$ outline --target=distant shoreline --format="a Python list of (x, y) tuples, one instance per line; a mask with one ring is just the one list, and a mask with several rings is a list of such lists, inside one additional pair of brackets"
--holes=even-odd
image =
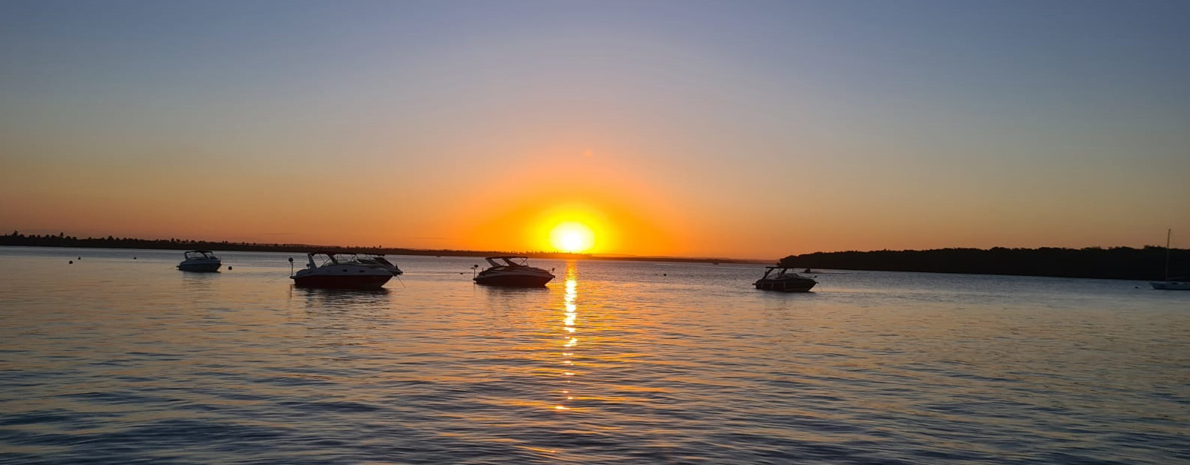
[[(1137, 280), (1164, 280), (1165, 247), (1147, 246), (1140, 249), (1127, 247), (1070, 249), (1063, 248), (1011, 249), (999, 247), (988, 249), (959, 248), (924, 250), (819, 252), (785, 257), (777, 263), (799, 269), (815, 269), (912, 272)], [(580, 260), (641, 261), (684, 263), (772, 265), (775, 261), (742, 259), (635, 256), (611, 256), (534, 251), (526, 252), (394, 248), (390, 247), (353, 247), (301, 244), (267, 244), (240, 242), (118, 238), (80, 238), (63, 235), (23, 235), (15, 233), (0, 237), (0, 246), (124, 249), (241, 251), (307, 253), (313, 251), (329, 251), (349, 253), (371, 253), (391, 255), (475, 257), (510, 255), (549, 259)], [(1170, 252), (1169, 277), (1190, 275), (1190, 250), (1173, 248)]]
[[(971, 274), (1159, 281), (1165, 279), (1166, 249), (1162, 247), (1147, 246), (1140, 249), (1127, 247), (1070, 249), (1062, 248), (1008, 248), (998, 247), (990, 249), (957, 248), (928, 250), (820, 252), (784, 257), (779, 264), (799, 268), (816, 268), (850, 270), (917, 272)], [(1169, 252), (1168, 276), (1173, 277), (1190, 275), (1190, 250), (1172, 248)]]
[(369, 253), (391, 255), (481, 257), (502, 256), (523, 256), (534, 258), (572, 260), (591, 259), (595, 260), (644, 261), (687, 263), (773, 264), (773, 260), (757, 260), (722, 258), (696, 258), (676, 257), (593, 255), (535, 251), (525, 252), (460, 250), (448, 249), (420, 249), (377, 247), (362, 247), (298, 244), (268, 244), (222, 241), (216, 242), (173, 239), (166, 240), (126, 238), (80, 238), (63, 235), (27, 236), (18, 234), (0, 236), (0, 246), (83, 248), (173, 250), (197, 250), (307, 253), (314, 251), (328, 251), (348, 253)]

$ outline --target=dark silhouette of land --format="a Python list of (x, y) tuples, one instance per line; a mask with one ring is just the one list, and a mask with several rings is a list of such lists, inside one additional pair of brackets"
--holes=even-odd
[[(1140, 249), (1126, 247), (1069, 249), (1065, 248), (993, 248), (989, 250), (966, 248), (956, 248), (931, 250), (822, 252), (788, 256), (780, 260), (780, 265), (800, 268), (950, 273), (1118, 279), (1147, 280), (1162, 280), (1165, 274), (1166, 252), (1165, 247), (1147, 246)], [(1169, 276), (1190, 276), (1190, 249), (1171, 249)]]
[[(988, 250), (967, 248), (938, 249), (934, 250), (820, 252), (786, 256), (778, 264), (798, 268), (1008, 275), (1146, 280), (1164, 279), (1166, 252), (1165, 247), (1147, 246), (1140, 249), (1126, 247), (1070, 249), (1062, 248), (993, 248)], [(690, 263), (772, 263), (765, 261), (718, 258), (698, 258), (590, 255), (537, 251), (484, 251), (444, 249), (436, 250), (382, 247), (351, 247), (288, 243), (263, 244), (259, 243), (175, 239), (148, 239), (105, 237), (78, 238), (61, 233), (57, 235), (24, 235), (15, 231), (9, 235), (0, 236), (0, 246), (69, 247), (148, 249), (284, 252), (304, 253), (317, 250), (329, 250), (350, 253), (369, 253), (426, 256), (468, 256), (473, 257), (515, 255), (536, 258), (682, 262)], [(1169, 276), (1190, 276), (1190, 249), (1171, 249)]]
[(697, 263), (767, 263), (767, 261), (714, 258), (653, 257), (635, 256), (609, 256), (538, 251), (484, 251), (443, 249), (437, 250), (382, 247), (359, 247), (292, 243), (276, 243), (270, 244), (239, 242), (193, 240), (172, 238), (166, 239), (117, 238), (112, 236), (79, 238), (61, 233), (57, 235), (24, 235), (15, 230), (11, 235), (0, 236), (0, 246), (60, 247), (192, 250), (282, 252), (305, 253), (315, 251), (331, 251), (347, 253), (370, 253), (392, 255), (485, 257), (492, 256), (525, 256), (533, 258), (622, 260), (633, 261), (663, 261)]

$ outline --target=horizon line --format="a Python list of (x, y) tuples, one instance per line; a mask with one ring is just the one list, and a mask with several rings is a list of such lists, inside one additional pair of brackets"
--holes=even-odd
[[(11, 234), (0, 235), (0, 238), (31, 237), (77, 241), (118, 241), (163, 242), (174, 244), (219, 244), (238, 245), (248, 247), (302, 248), (336, 250), (380, 250), (417, 252), (410, 255), (494, 256), (499, 255), (531, 255), (537, 258), (590, 259), (630, 260), (651, 261), (682, 261), (752, 263), (780, 262), (783, 258), (817, 254), (927, 251), (940, 250), (981, 250), (988, 251), (996, 249), (1023, 250), (1057, 249), (1078, 250), (1137, 249), (1137, 247), (1123, 246), (1053, 247), (1049, 246), (1027, 247), (1011, 247), (995, 246), (986, 248), (974, 247), (945, 247), (922, 249), (882, 249), (860, 250), (855, 249), (793, 253), (774, 259), (704, 256), (683, 256), (620, 254), (570, 253), (567, 252), (538, 250), (534, 251), (482, 250), (468, 249), (431, 249), (380, 245), (376, 246), (358, 246), (276, 242), (272, 243), (224, 240), (220, 241), (173, 238), (143, 238), (106, 236), (81, 238), (77, 236), (67, 236), (63, 231), (58, 234), (32, 235), (20, 234), (18, 229)], [(1168, 248), (1163, 245), (1146, 245), (1138, 248)], [(100, 248), (135, 248), (117, 246)], [(1169, 250), (1182, 250), (1170, 246)]]

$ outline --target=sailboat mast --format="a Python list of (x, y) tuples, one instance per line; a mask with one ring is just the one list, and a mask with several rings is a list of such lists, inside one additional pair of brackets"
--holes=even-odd
[(1167, 232), (1166, 260), (1165, 263), (1165, 281), (1169, 281), (1169, 272), (1170, 246), (1170, 240), (1172, 229), (1168, 229)]

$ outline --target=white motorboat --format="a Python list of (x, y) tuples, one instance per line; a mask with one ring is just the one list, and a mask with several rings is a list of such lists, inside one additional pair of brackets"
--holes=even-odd
[(1179, 277), (1169, 278), (1169, 271), (1170, 249), (1170, 242), (1172, 230), (1167, 230), (1167, 236), (1165, 274), (1165, 279), (1162, 281), (1149, 282), (1154, 289), (1159, 290), (1190, 290), (1190, 277)]
[(766, 267), (766, 271), (763, 277), (753, 283), (756, 289), (786, 292), (807, 292), (817, 284), (817, 281), (811, 278), (800, 275), (793, 271), (791, 271), (793, 267), (774, 266)]
[(296, 286), (301, 287), (373, 289), (379, 289), (394, 276), (402, 272), (386, 260), (387, 265), (367, 259), (361, 259), (357, 255), (328, 252), (312, 252), (307, 254), (308, 263), (306, 268), (298, 271), (291, 276)]
[(184, 253), (184, 260), (176, 266), (179, 270), (193, 272), (217, 272), (221, 266), (221, 260), (209, 250), (192, 250)]
[(491, 266), (474, 277), (474, 281), (479, 284), (489, 285), (519, 287), (542, 287), (556, 276), (541, 268), (532, 267), (527, 265), (527, 257), (513, 256), (505, 256), (503, 257), (490, 257), (484, 258)]

